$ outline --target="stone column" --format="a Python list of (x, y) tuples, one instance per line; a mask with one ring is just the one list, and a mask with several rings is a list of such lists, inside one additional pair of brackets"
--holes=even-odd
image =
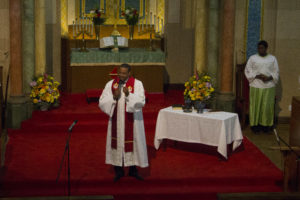
[(196, 16), (195, 23), (195, 55), (194, 53), (195, 57), (194, 63), (195, 71), (202, 72), (207, 69), (206, 68), (206, 43), (207, 33), (206, 35), (207, 29), (206, 30), (207, 22), (207, 4), (206, 0), (197, 0), (196, 3), (196, 9), (195, 18)]
[(31, 82), (34, 76), (35, 72), (35, 34), (34, 15), (34, 11), (35, 5), (34, 0), (24, 0), (22, 1), (23, 5), (22, 28), (22, 41), (23, 73), (23, 90), (25, 94), (29, 94), (31, 90), (29, 83)]
[(24, 97), (23, 93), (23, 89), (22, 56), (22, 0), (10, 0), (9, 3), (10, 37), (10, 84), (9, 82), (10, 94), (7, 110), (7, 127), (12, 128), (19, 128), (22, 121), (28, 118), (29, 113), (28, 106), (28, 98)]
[(222, 40), (221, 61), (221, 68), (222, 66), (221, 73), (222, 73), (221, 80), (221, 86), (220, 91), (223, 93), (232, 93), (233, 79), (233, 67), (234, 61), (233, 63), (234, 51), (234, 33), (235, 11), (235, 0), (225, 0), (224, 3), (223, 17), (222, 36)]
[(56, 0), (56, 23), (54, 27), (53, 34), (53, 39), (54, 47), (52, 51), (53, 51), (53, 75), (55, 80), (59, 82), (61, 82), (61, 20), (60, 22), (61, 16), (60, 9), (61, 7), (60, 0)]
[(22, 42), (21, 44), (22, 38), (22, 9), (21, 0), (10, 0), (9, 2), (9, 6), (10, 28), (10, 81), (10, 95), (13, 96), (22, 96), (23, 94), (22, 81)]
[(46, 67), (46, 33), (45, 14), (45, 0), (35, 0), (35, 75), (41, 75), (45, 73)]
[(68, 0), (61, 0), (60, 6), (61, 26), (61, 36), (65, 38), (68, 38), (69, 34), (68, 33)]
[(233, 111), (234, 109), (233, 83), (233, 69), (234, 61), (233, 63), (234, 55), (234, 34), (235, 12), (235, 0), (224, 0), (223, 10), (222, 33), (221, 38), (222, 36), (221, 47), (221, 73), (220, 92), (218, 104), (218, 108), (227, 111)]
[(209, 3), (209, 7), (208, 26), (208, 30), (207, 51), (207, 70), (210, 75), (211, 75), (214, 86), (218, 86), (217, 77), (218, 79), (219, 59), (219, 4), (220, 0), (210, 0)]

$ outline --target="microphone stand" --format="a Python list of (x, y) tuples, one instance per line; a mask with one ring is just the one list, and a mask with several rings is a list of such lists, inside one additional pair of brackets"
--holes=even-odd
[(295, 154), (297, 158), (296, 157), (296, 161), (295, 159), (297, 165), (296, 168), (296, 190), (298, 190), (299, 178), (299, 166), (300, 156), (289, 144), (278, 135), (276, 129), (274, 129), (274, 132), (277, 139), (279, 146), (280, 144), (279, 140), (280, 141), (282, 141), (288, 148), (291, 152)]
[(71, 195), (71, 191), (70, 174), (71, 174), (70, 169), (70, 151), (69, 144), (73, 127), (74, 127), (77, 122), (77, 120), (75, 120), (68, 130), (68, 136), (67, 136), (65, 148), (60, 165), (60, 166), (56, 180), (56, 183), (58, 183), (62, 169), (63, 163), (64, 163), (66, 154), (67, 154), (67, 170), (68, 188), (68, 197), (72, 196)]

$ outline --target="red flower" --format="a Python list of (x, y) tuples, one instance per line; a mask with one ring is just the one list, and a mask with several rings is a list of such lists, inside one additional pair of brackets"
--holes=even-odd
[(97, 17), (101, 17), (101, 13), (97, 13)]

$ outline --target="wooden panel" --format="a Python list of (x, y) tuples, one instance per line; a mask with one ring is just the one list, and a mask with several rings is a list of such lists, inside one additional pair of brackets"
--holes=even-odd
[(246, 126), (246, 117), (249, 113), (249, 83), (246, 77), (245, 76), (244, 72), (246, 64), (246, 63), (242, 64), (237, 64), (236, 69), (236, 111), (238, 114), (240, 118), (242, 128), (244, 129)]
[(221, 200), (299, 200), (300, 198), (300, 193), (296, 193), (278, 192), (269, 192), (271, 193), (265, 192), (254, 192), (250, 193), (221, 193), (217, 195), (219, 197), (216, 199)]
[(0, 99), (1, 97), (0, 102), (0, 137), (2, 134), (2, 129), (3, 129), (2, 125), (3, 117), (2, 112), (2, 108), (4, 101), (3, 88), (4, 90), (3, 85), (3, 68), (1, 65), (0, 68), (0, 91), (1, 89), (0, 94)]
[[(71, 93), (81, 93), (86, 91), (87, 89), (104, 88), (105, 84), (111, 79), (109, 73), (118, 65), (107, 65), (103, 66), (71, 66), (70, 81), (71, 79)], [(145, 90), (148, 92), (154, 92), (163, 93), (163, 86), (164, 82), (163, 79), (164, 65), (132, 65), (132, 75), (143, 82)]]
[(163, 77), (164, 66), (133, 66), (132, 75), (143, 82), (144, 87), (147, 92), (163, 92), (163, 86), (164, 82)]
[(300, 97), (293, 97), (292, 104), (292, 111), (290, 123), (290, 144), (293, 146), (300, 146)]
[[(283, 153), (284, 161), (284, 191), (291, 191), (296, 192), (294, 191), (299, 191), (299, 184), (300, 179), (299, 177), (300, 173), (299, 169), (300, 170), (299, 166), (296, 166), (300, 164), (296, 162), (297, 158), (297, 157), (294, 153), (294, 152), (289, 151), (285, 151), (281, 153)], [(300, 152), (298, 151), (297, 151), (298, 155)]]

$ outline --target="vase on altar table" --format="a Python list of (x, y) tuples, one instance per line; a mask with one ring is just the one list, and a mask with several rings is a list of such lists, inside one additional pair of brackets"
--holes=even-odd
[(129, 25), (129, 36), (130, 40), (133, 40), (134, 32), (134, 25)]

